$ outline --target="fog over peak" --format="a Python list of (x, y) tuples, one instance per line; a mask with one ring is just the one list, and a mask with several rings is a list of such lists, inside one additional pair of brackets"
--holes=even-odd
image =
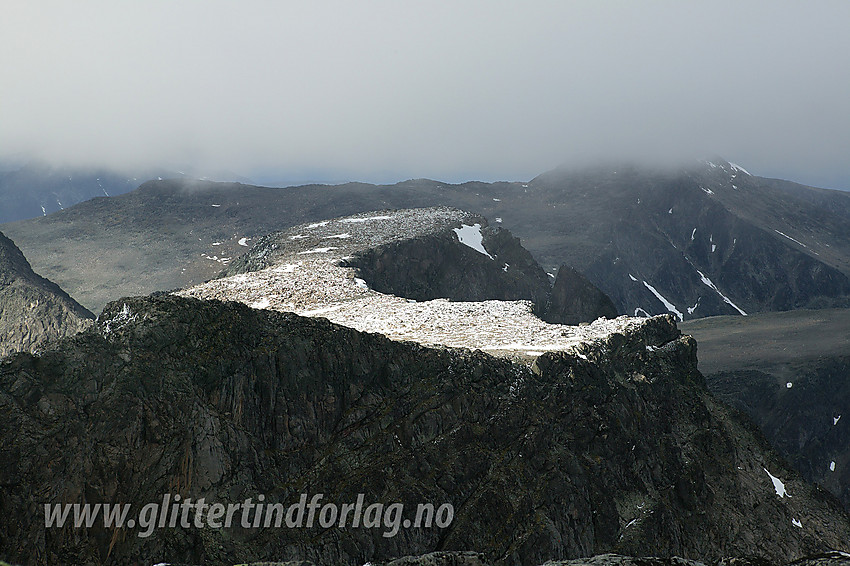
[(62, 163), (139, 167), (178, 163), (235, 171), (251, 178), (388, 181), (419, 177), (460, 180), (528, 179), (557, 165), (619, 160), (672, 162), (719, 154), (757, 173), (850, 190), (850, 73), (850, 36), (846, 33), (850, 4), (840, 0), (807, 5), (793, 2), (532, 2), (519, 5), (476, 1), (418, 4), (383, 1), (347, 2), (129, 2), (68, 2), (11, 3), (0, 20), (0, 158), (24, 154)]

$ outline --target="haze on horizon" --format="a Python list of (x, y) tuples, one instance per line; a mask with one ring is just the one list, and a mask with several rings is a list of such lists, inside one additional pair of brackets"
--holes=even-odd
[(445, 180), (525, 180), (563, 163), (577, 165), (604, 160), (672, 162), (720, 154), (757, 174), (850, 190), (850, 33), (850, 2), (834, 0), (810, 4), (792, 2), (571, 1), (410, 3), (384, 0), (305, 2), (220, 1), (74, 2), (13, 0), (5, 4), (0, 26), (0, 160), (37, 158), (64, 164), (133, 167), (178, 164), (234, 171), (253, 179), (360, 180), (378, 182), (424, 177)]

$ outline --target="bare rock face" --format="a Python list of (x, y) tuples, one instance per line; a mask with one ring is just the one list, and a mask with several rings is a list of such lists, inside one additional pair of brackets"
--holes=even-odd
[[(0, 557), (16, 563), (234, 563), (305, 560), (320, 564), (358, 564), (445, 551), (476, 551), (492, 565), (533, 565), (599, 554), (678, 556), (710, 563), (727, 556), (756, 555), (779, 564), (830, 549), (848, 551), (850, 522), (836, 501), (789, 470), (750, 423), (712, 398), (697, 370), (695, 341), (678, 332), (672, 317), (656, 317), (564, 352), (548, 352), (529, 364), (462, 349), (433, 349), (335, 325), (323, 319), (252, 309), (242, 304), (164, 296), (126, 299), (108, 305), (93, 329), (52, 345), (40, 355), (18, 354), (0, 364), (0, 442), (4, 451), (0, 464)], [(195, 501), (235, 503), (264, 494), (266, 503), (294, 504), (301, 494), (323, 494), (324, 502), (351, 503), (362, 493), (368, 502), (453, 505), (454, 518), (445, 528), (403, 527), (392, 537), (386, 524), (373, 528), (161, 528), (142, 539), (133, 528), (44, 528), (44, 503), (132, 503), (135, 509), (174, 493)]]
[(585, 277), (575, 269), (565, 264), (559, 268), (543, 317), (547, 322), (560, 324), (573, 325), (594, 320), (600, 317), (611, 318), (617, 318), (617, 310), (610, 298), (597, 288)]
[(94, 316), (55, 284), (33, 272), (25, 257), (12, 241), (0, 233), (0, 357), (19, 351), (34, 351), (44, 346), (48, 341), (61, 337), (73, 335), (89, 326)]
[(466, 221), (480, 227), (483, 246), (491, 256), (486, 256), (460, 243), (452, 229), (422, 237), (408, 238), (366, 250), (346, 263), (356, 268), (363, 279), (376, 291), (423, 301), (442, 298), (460, 301), (507, 300), (530, 300), (540, 313), (545, 308), (550, 289), (549, 278), (531, 255), (508, 230), (488, 228), (485, 218), (475, 218), (476, 222)]

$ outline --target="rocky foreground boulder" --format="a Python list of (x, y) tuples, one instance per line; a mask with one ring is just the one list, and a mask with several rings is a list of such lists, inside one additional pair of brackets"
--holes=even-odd
[(0, 357), (19, 351), (34, 351), (44, 346), (49, 340), (72, 335), (90, 326), (94, 316), (54, 283), (36, 274), (22, 253), (9, 238), (0, 233)]
[[(826, 551), (850, 551), (850, 520), (832, 496), (806, 483), (769, 449), (765, 439), (744, 416), (713, 399), (696, 368), (696, 342), (680, 334), (671, 316), (652, 318), (562, 352), (549, 352), (524, 363), (464, 349), (430, 348), (332, 324), (325, 319), (252, 309), (242, 304), (164, 296), (111, 302), (88, 332), (56, 342), (38, 355), (20, 353), (0, 363), (0, 558), (19, 564), (187, 563), (210, 564), (305, 560), (318, 564), (361, 564), (444, 551), (475, 551), (490, 565), (534, 565), (607, 553), (679, 557), (709, 563), (736, 556), (754, 556), (778, 564)], [(45, 528), (44, 503), (130, 503), (134, 511), (165, 496), (232, 504), (250, 498), (293, 505), (304, 494), (323, 494), (325, 502), (401, 502), (410, 510), (420, 503), (453, 506), (453, 519), (443, 526), (401, 528), (390, 537), (386, 523), (377, 527), (155, 528), (145, 537), (131, 527)]]

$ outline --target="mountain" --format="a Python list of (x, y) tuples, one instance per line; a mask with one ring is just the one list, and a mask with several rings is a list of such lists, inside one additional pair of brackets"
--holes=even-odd
[(784, 313), (766, 313), (749, 317), (715, 317), (684, 323), (683, 328), (698, 340), (700, 365), (709, 387), (719, 398), (746, 413), (758, 424), (772, 444), (807, 480), (817, 483), (841, 499), (846, 509), (850, 510), (850, 353), (850, 338), (847, 333), (850, 322), (850, 309), (809, 311), (801, 310)]
[[(667, 310), (682, 318), (783, 310), (805, 307), (846, 306), (849, 289), (850, 195), (754, 177), (737, 165), (719, 160), (676, 171), (655, 171), (630, 167), (604, 168), (580, 171), (552, 171), (529, 183), (529, 189), (559, 212), (537, 223), (552, 222), (548, 232), (562, 236), (537, 246), (535, 241), (525, 237), (526, 244), (544, 265), (548, 257), (558, 257), (575, 267), (611, 297), (620, 311), (630, 314)], [(511, 227), (522, 238), (524, 231)]]
[[(834, 498), (810, 485), (781, 461), (747, 419), (713, 399), (697, 369), (695, 341), (678, 332), (673, 317), (609, 321), (572, 347), (520, 359), (455, 348), (431, 348), (293, 314), (254, 309), (238, 303), (165, 296), (125, 299), (109, 304), (91, 330), (54, 343), (38, 355), (19, 353), (0, 362), (0, 436), (5, 456), (0, 461), (0, 556), (18, 563), (242, 563), (264, 560), (309, 560), (319, 564), (357, 564), (437, 551), (477, 550), (492, 564), (540, 565), (545, 561), (613, 552), (632, 555), (680, 556), (712, 564), (724, 557), (756, 555), (777, 564), (818, 552), (850, 550), (850, 521)], [(227, 503), (247, 500), (295, 504), (302, 494), (320, 494), (326, 502), (401, 502), (411, 509), (421, 502), (454, 506), (453, 520), (441, 528), (401, 528), (392, 536), (387, 522), (371, 528), (162, 528), (140, 538), (138, 528), (44, 528), (43, 503), (132, 503), (135, 509), (177, 493), (185, 500)]]
[[(37, 162), (30, 162), (23, 164), (0, 163), (0, 201), (4, 202), (0, 213), (0, 223), (44, 216), (96, 197), (120, 195), (136, 189), (142, 182), (151, 179), (185, 178), (187, 173), (162, 168), (130, 171), (121, 171), (100, 167), (59, 167)], [(235, 174), (219, 173), (216, 179), (237, 179)]]
[(0, 232), (0, 357), (19, 351), (36, 351), (54, 339), (75, 334), (91, 325), (94, 316), (55, 284), (35, 273), (21, 252), (10, 239)]
[(551, 171), (525, 183), (468, 183), (453, 185), (427, 180), (413, 180), (387, 186), (352, 183), (336, 186), (309, 186), (278, 189), (183, 180), (152, 181), (123, 196), (96, 199), (42, 218), (2, 225), (2, 229), (16, 240), (38, 270), (67, 289), (87, 307), (96, 310), (115, 297), (190, 286), (212, 278), (248, 246), (267, 233), (306, 223), (373, 210), (450, 206), (484, 216), (514, 233), (552, 277), (562, 264), (568, 264), (610, 298), (620, 315), (675, 313), (681, 319), (850, 304), (850, 196), (846, 194), (753, 176), (740, 167), (718, 159), (676, 169), (656, 169), (624, 165)]

